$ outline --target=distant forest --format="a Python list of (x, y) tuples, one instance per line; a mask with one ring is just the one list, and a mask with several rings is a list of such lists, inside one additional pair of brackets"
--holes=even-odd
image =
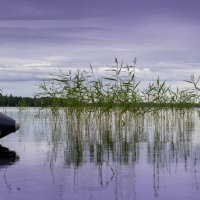
[(51, 102), (49, 98), (40, 98), (32, 97), (34, 98), (28, 97), (24, 97), (8, 95), (4, 95), (0, 93), (0, 106), (13, 107), (34, 107), (47, 106), (51, 104)]

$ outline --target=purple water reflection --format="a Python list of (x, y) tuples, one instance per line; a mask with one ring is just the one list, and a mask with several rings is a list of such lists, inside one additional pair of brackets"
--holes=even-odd
[(16, 162), (0, 165), (0, 190), (1, 198), (5, 200), (19, 199), (21, 200), (34, 199), (56, 199), (60, 200), (69, 199), (79, 199), (83, 200), (94, 199), (134, 199), (143, 200), (160, 199), (164, 200), (179, 199), (200, 199), (200, 194), (200, 120), (198, 114), (198, 110), (188, 111), (184, 113), (171, 111), (161, 111), (156, 115), (151, 113), (140, 116), (132, 115), (128, 112), (120, 116), (118, 112), (115, 112), (99, 115), (92, 113), (73, 114), (67, 111), (67, 119), (62, 110), (58, 118), (52, 118), (48, 111), (43, 112), (38, 119), (34, 117), (37, 112), (34, 108), (21, 111), (9, 108), (6, 113), (21, 121), (21, 130), (6, 137), (0, 141), (1, 145), (15, 151), (19, 158)]

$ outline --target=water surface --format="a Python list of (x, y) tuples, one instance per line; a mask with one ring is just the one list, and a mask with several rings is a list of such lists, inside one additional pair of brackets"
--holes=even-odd
[[(20, 200), (35, 199), (39, 200), (49, 199), (66, 200), (79, 199), (83, 200), (114, 199), (124, 199), (147, 200), (156, 199), (169, 200), (178, 199), (185, 200), (192, 199), (200, 199), (200, 119), (198, 109), (181, 111), (163, 110), (144, 114), (127, 112), (121, 113), (117, 110), (107, 113), (100, 110), (92, 112), (84, 111), (79, 112), (74, 110), (60, 110), (59, 115), (52, 115), (49, 109), (42, 111), (38, 118), (38, 109), (33, 109), (1, 108), (1, 111), (14, 118), (20, 120), (21, 126), (20, 130), (0, 140), (0, 190), (1, 198), (5, 200), (19, 199)], [(2, 152), (6, 147), (6, 155)]]

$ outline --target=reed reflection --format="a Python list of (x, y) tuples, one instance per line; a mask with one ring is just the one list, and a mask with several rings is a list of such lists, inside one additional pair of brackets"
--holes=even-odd
[(171, 162), (177, 162), (177, 159), (183, 159), (186, 163), (188, 156), (189, 158), (197, 147), (191, 143), (196, 140), (195, 129), (195, 111), (186, 110), (184, 113), (182, 111), (166, 110), (161, 110), (154, 113), (137, 114), (129, 112), (121, 113), (117, 111), (104, 112), (98, 111), (92, 112), (85, 110), (81, 111), (72, 111), (68, 109), (64, 112), (62, 111), (59, 116), (51, 118), (51, 138), (54, 150), (55, 152), (60, 141), (65, 141), (66, 146), (65, 149), (66, 164), (75, 163), (78, 167), (86, 159), (97, 164), (106, 161), (118, 162), (122, 164), (126, 164), (130, 162), (137, 163), (140, 158), (141, 149), (140, 148), (141, 144), (146, 144), (148, 155), (148, 162), (153, 164), (154, 162), (162, 164), (161, 166), (166, 167)]
[[(176, 172), (180, 166), (184, 165), (184, 171), (192, 170), (193, 178), (197, 191), (199, 187), (199, 175), (197, 172), (200, 162), (200, 139), (198, 136), (200, 130), (199, 125), (200, 121), (197, 110), (159, 110), (155, 112), (122, 112), (118, 110), (114, 110), (107, 112), (100, 110), (94, 111), (84, 110), (75, 110), (67, 109), (65, 110), (60, 110), (57, 116), (51, 116), (52, 150), (55, 162), (59, 151), (63, 150), (63, 157), (65, 167), (75, 166), (75, 172), (89, 163), (93, 163), (98, 169), (98, 174), (99, 186), (106, 187), (112, 182), (117, 180), (121, 170), (120, 166), (131, 166), (134, 174), (131, 178), (135, 179), (136, 167), (142, 165), (139, 163), (143, 162), (147, 165), (152, 166), (152, 183), (155, 199), (159, 196), (161, 178), (161, 174), (168, 174)], [(117, 187), (121, 187), (117, 181)], [(136, 183), (134, 181), (133, 188)], [(105, 167), (107, 172), (105, 174)]]

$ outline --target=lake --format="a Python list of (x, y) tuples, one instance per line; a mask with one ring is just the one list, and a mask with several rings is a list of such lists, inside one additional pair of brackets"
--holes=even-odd
[(0, 189), (1, 199), (6, 200), (29, 200), (33, 199), (42, 200), (46, 199), (51, 200), (76, 200), (98, 200), (102, 199), (129, 200), (150, 200), (154, 199), (171, 200), (176, 199), (186, 200), (191, 199), (193, 200), (200, 199), (200, 110), (196, 109), (190, 110), (165, 110), (153, 111), (145, 113), (132, 113), (127, 111), (123, 113), (117, 110), (108, 112), (104, 112), (100, 109), (95, 111), (78, 111), (71, 109), (63, 109), (53, 115), (49, 109), (39, 111), (39, 108), (1, 108), (0, 111), (5, 113), (11, 117), (19, 120), (21, 125), (20, 130), (7, 136), (0, 140), (1, 149), (0, 158)]

